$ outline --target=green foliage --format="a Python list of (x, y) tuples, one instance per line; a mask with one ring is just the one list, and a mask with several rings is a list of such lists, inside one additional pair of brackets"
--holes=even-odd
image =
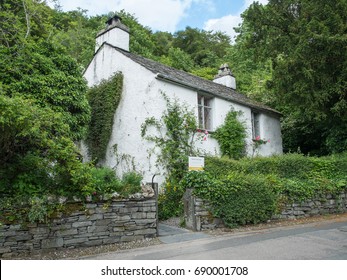
[(158, 211), (160, 220), (165, 220), (171, 217), (177, 217), (182, 216), (184, 211), (182, 199), (184, 193), (184, 189), (181, 184), (176, 182), (166, 181), (163, 187), (163, 192), (160, 193), (158, 199)]
[(272, 73), (266, 84), (267, 91), (262, 94), (276, 108), (284, 114), (283, 130), (285, 151), (296, 151), (299, 147), (302, 152), (319, 155), (329, 154), (345, 150), (347, 113), (346, 90), (346, 40), (345, 32), (347, 25), (346, 21), (347, 1), (328, 1), (323, 0), (313, 1), (306, 0), (297, 2), (292, 0), (278, 1), (272, 0), (266, 6), (255, 2), (243, 15), (243, 21), (238, 39), (242, 46), (253, 54), (253, 61), (257, 64), (264, 62), (271, 63)]
[(3, 196), (16, 194), (39, 195), (45, 193), (59, 193), (76, 194), (80, 193), (82, 188), (90, 183), (90, 179), (88, 173), (88, 167), (83, 164), (79, 161), (79, 154), (72, 140), (69, 138), (70, 134), (69, 127), (64, 121), (61, 115), (54, 112), (48, 108), (41, 108), (29, 101), (20, 97), (15, 97), (11, 98), (0, 95), (0, 189)]
[(246, 140), (245, 142), (246, 134), (246, 130), (245, 125), (241, 123), (238, 119), (239, 112), (231, 111), (227, 114), (225, 119), (224, 124), (216, 129), (216, 131), (211, 136), (217, 140), (221, 150), (222, 155), (231, 158), (238, 159), (244, 156), (245, 154)]
[(87, 16), (87, 10), (83, 10), (77, 7), (78, 10), (66, 12), (54, 10), (51, 22), (55, 25), (52, 29), (52, 33), (51, 40), (53, 44), (60, 46), (84, 68), (89, 64), (94, 54), (95, 42), (95, 38), (98, 32), (104, 28), (104, 24), (107, 19), (107, 15), (97, 16)]
[(94, 201), (98, 201), (110, 199), (117, 193), (117, 197), (127, 198), (132, 194), (141, 192), (141, 186), (142, 176), (134, 172), (126, 173), (121, 180), (116, 177), (114, 170), (106, 167), (101, 168), (89, 167), (87, 170), (88, 184), (83, 185), (80, 189), (70, 190), (68, 186), (58, 186), (56, 191), (46, 188), (42, 188), (39, 193), (34, 185), (29, 185), (25, 182), (22, 183), (24, 189), (17, 189), (10, 194), (9, 192), (3, 193), (0, 199), (0, 211), (2, 214), (0, 221), (8, 224), (13, 222), (22, 224), (31, 223), (47, 223), (59, 212), (64, 212), (68, 211), (70, 203), (74, 198), (80, 198), (82, 202), (80, 204), (82, 208), (86, 199)]
[(182, 49), (176, 48), (171, 47), (168, 52), (167, 56), (161, 58), (160, 62), (170, 66), (184, 71), (189, 72), (193, 69), (194, 65), (194, 63), (189, 54), (185, 53)]
[(121, 181), (122, 187), (122, 194), (126, 196), (130, 195), (128, 194), (133, 194), (141, 191), (141, 182), (143, 178), (142, 175), (139, 174), (135, 172), (128, 172), (130, 173), (125, 173), (122, 178), (122, 183)]
[(91, 108), (91, 118), (86, 139), (90, 154), (93, 160), (101, 161), (106, 157), (106, 150), (112, 131), (114, 115), (120, 101), (123, 87), (123, 75), (118, 72), (106, 81), (106, 80), (100, 82), (100, 84), (91, 88), (88, 93), (88, 98)]
[[(178, 183), (187, 171), (188, 161), (188, 156), (192, 156), (196, 154), (193, 148), (194, 138), (197, 128), (197, 124), (194, 115), (186, 106), (179, 103), (177, 99), (171, 101), (164, 93), (163, 95), (167, 104), (167, 108), (160, 120), (153, 118), (148, 118), (142, 126), (141, 135), (147, 140), (153, 142), (160, 151), (158, 157), (157, 164), (166, 168), (167, 174), (167, 181), (164, 187), (164, 191), (159, 197), (159, 212), (160, 219), (166, 219), (170, 217), (181, 215), (183, 213), (182, 196), (184, 191), (180, 187)], [(148, 135), (150, 127), (154, 127), (157, 131), (157, 135)]]
[(347, 186), (347, 175), (346, 153), (339, 156), (321, 157), (309, 157), (298, 154), (287, 154), (287, 155), (264, 158), (259, 157), (250, 159), (246, 158), (237, 161), (228, 159), (208, 158), (205, 161), (205, 170), (212, 174), (217, 178), (226, 178), (229, 173), (238, 173), (252, 174), (256, 176), (264, 176), (273, 182), (274, 186), (285, 196), (288, 201), (304, 201), (323, 194), (329, 193), (334, 195), (338, 193)]
[(137, 19), (134, 15), (130, 14), (123, 10), (121, 10), (118, 14), (122, 19), (122, 23), (129, 27), (130, 31), (130, 45), (129, 47), (131, 52), (150, 58), (154, 58), (153, 54), (156, 46), (155, 45), (153, 36), (151, 30), (147, 27), (145, 27), (139, 23)]
[[(193, 148), (194, 137), (197, 129), (197, 123), (193, 113), (186, 106), (179, 103), (177, 99), (173, 101), (163, 94), (167, 104), (167, 108), (160, 120), (152, 118), (147, 119), (142, 125), (141, 130), (141, 135), (147, 140), (153, 142), (160, 149), (160, 153), (157, 164), (166, 168), (167, 172), (167, 177), (174, 182), (179, 182), (187, 170), (188, 160), (188, 156), (193, 156), (195, 152)], [(154, 127), (159, 132), (155, 135), (148, 135), (148, 131), (150, 127)]]
[(194, 187), (194, 192), (197, 196), (207, 200), (211, 203), (211, 210), (214, 216), (222, 219), (227, 226), (232, 227), (251, 223), (256, 224), (270, 219), (276, 209), (276, 194), (270, 183), (264, 177), (241, 173), (231, 173), (223, 180), (213, 179), (207, 172), (195, 172), (193, 171), (188, 173), (182, 181), (183, 186)]
[(205, 162), (205, 172), (188, 172), (181, 182), (181, 189), (193, 188), (196, 195), (210, 202), (212, 214), (216, 217), (222, 218), (226, 225), (231, 226), (263, 222), (271, 218), (276, 212), (280, 211), (284, 203), (300, 203), (314, 198), (324, 200), (327, 194), (335, 196), (347, 189), (347, 161), (346, 154), (322, 158), (308, 157), (297, 154), (286, 155), (267, 158), (259, 158), (235, 160), (214, 158), (207, 158)]
[(117, 177), (114, 170), (110, 168), (106, 167), (93, 167), (91, 170), (92, 179), (92, 183), (90, 187), (85, 194), (86, 196), (90, 196), (97, 200), (97, 199), (111, 197), (112, 193), (117, 193), (119, 196), (127, 198), (130, 195), (136, 193), (141, 192), (141, 182), (143, 178), (141, 174), (134, 172), (125, 173), (121, 180)]
[(114, 192), (120, 192), (122, 188), (122, 186), (121, 181), (116, 177), (115, 172), (115, 171), (110, 168), (105, 167), (101, 167), (99, 168), (92, 168), (91, 172), (92, 178), (92, 188), (89, 194), (87, 195), (97, 195), (110, 194)]
[(76, 62), (61, 50), (49, 43), (42, 41), (37, 43), (32, 42), (28, 42), (8, 48), (0, 45), (0, 71), (2, 86), (0, 89), (4, 95), (11, 97), (19, 95), (23, 98), (30, 99), (36, 104), (41, 107), (47, 107), (55, 112), (60, 114), (64, 121), (70, 128), (69, 132), (72, 139), (75, 140), (81, 139), (84, 134), (90, 115), (90, 109), (85, 94), (87, 89), (85, 81)]
[(220, 32), (215, 32), (200, 30), (195, 28), (187, 27), (185, 30), (179, 31), (174, 34), (174, 39), (172, 44), (174, 48), (179, 48), (190, 55), (196, 65), (200, 67), (217, 66), (221, 64), (219, 60), (221, 58), (226, 54), (226, 50), (230, 45), (230, 38), (226, 35)]

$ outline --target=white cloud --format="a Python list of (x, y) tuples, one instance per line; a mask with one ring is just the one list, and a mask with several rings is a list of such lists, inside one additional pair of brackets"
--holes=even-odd
[[(232, 41), (236, 33), (233, 29), (238, 26), (242, 21), (241, 14), (255, 1), (253, 0), (244, 0), (244, 4), (243, 6), (236, 14), (232, 14), (224, 16), (220, 18), (212, 19), (208, 20), (204, 25), (204, 29), (210, 31), (220, 31), (224, 32), (231, 37)], [(267, 4), (269, 0), (256, 0), (261, 4)]]
[(78, 7), (88, 10), (88, 15), (105, 14), (112, 12), (119, 11), (123, 9), (136, 17), (142, 25), (147, 26), (154, 30), (174, 32), (181, 19), (186, 15), (186, 11), (190, 8), (193, 2), (204, 3), (209, 3), (209, 0), (100, 0), (96, 1), (86, 0), (59, 0), (60, 3), (64, 11), (76, 9)]
[(208, 20), (204, 25), (204, 29), (206, 30), (213, 31), (220, 31), (224, 32), (228, 35), (233, 39), (236, 34), (236, 33), (233, 28), (233, 27), (237, 27), (242, 21), (241, 17), (237, 15), (229, 15), (221, 18)]

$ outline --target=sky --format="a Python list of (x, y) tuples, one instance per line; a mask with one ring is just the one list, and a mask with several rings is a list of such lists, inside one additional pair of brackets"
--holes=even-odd
[[(91, 16), (105, 14), (119, 11), (123, 9), (127, 12), (134, 15), (142, 25), (149, 27), (153, 31), (166, 31), (173, 33), (180, 30), (184, 30), (187, 26), (212, 31), (220, 31), (224, 32), (232, 38), (236, 35), (232, 27), (237, 27), (241, 22), (241, 14), (254, 0), (99, 0), (95, 1), (89, 0), (57, 0), (63, 11), (75, 10), (81, 8), (88, 11), (87, 14)], [(266, 4), (269, 0), (257, 0), (259, 3)], [(48, 0), (49, 5), (53, 7), (53, 0)]]

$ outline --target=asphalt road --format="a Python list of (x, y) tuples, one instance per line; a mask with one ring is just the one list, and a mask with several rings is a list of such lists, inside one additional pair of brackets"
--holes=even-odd
[(163, 237), (165, 244), (156, 245), (151, 247), (135, 249), (91, 256), (83, 259), (102, 260), (210, 260), (315, 260), (319, 259), (328, 260), (347, 260), (347, 218), (345, 215), (343, 219), (319, 222), (308, 224), (273, 228), (260, 230), (244, 233), (230, 234), (218, 236), (211, 236), (206, 234), (189, 232), (183, 232), (168, 236)]

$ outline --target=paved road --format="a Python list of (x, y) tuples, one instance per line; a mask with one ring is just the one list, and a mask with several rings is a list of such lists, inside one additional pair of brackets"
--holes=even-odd
[(313, 260), (320, 259), (347, 260), (347, 217), (342, 219), (309, 224), (260, 230), (246, 233), (231, 234), (219, 236), (211, 236), (201, 233), (193, 233), (185, 230), (170, 234), (170, 228), (161, 228), (162, 235), (159, 239), (166, 244), (162, 244), (150, 247), (116, 252), (92, 256), (85, 259), (102, 260), (158, 260), (162, 259), (166, 260), (171, 259), (181, 260), (185, 259), (190, 260), (229, 260), (233, 259), (244, 260), (269, 260), (282, 259), (301, 260), (308, 259)]

